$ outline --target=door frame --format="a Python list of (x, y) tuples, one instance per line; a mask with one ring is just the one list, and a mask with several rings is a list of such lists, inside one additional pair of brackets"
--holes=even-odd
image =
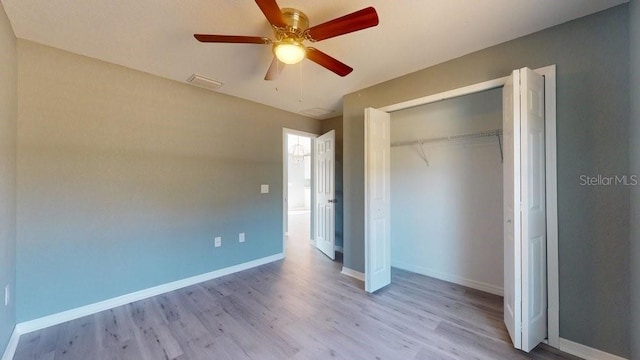
[[(556, 126), (556, 65), (551, 65), (533, 70), (545, 77), (545, 147), (546, 169), (546, 201), (547, 241), (547, 281), (548, 309), (547, 340), (548, 344), (556, 348), (560, 348), (559, 323), (559, 285), (558, 238), (557, 189), (557, 149)], [(378, 108), (378, 109), (389, 113), (435, 102), (503, 87), (508, 77), (503, 77), (406, 101)]]
[[(296, 135), (311, 138), (310, 158), (311, 164), (311, 179), (314, 179), (315, 173), (313, 164), (315, 159), (314, 150), (315, 152), (315, 139), (320, 135), (308, 132), (287, 128), (283, 128), (282, 146), (283, 172), (283, 195), (282, 199), (283, 221), (282, 252), (284, 257), (286, 257), (286, 243), (288, 220), (288, 143), (288, 135)], [(310, 212), (310, 241), (312, 245), (315, 245), (315, 240), (314, 236), (315, 230), (315, 188), (314, 183), (312, 180), (310, 186), (311, 187)]]

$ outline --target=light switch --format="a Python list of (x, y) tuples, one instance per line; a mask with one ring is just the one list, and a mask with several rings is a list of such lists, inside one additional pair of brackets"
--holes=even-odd
[(267, 184), (262, 184), (261, 187), (261, 193), (263, 193), (264, 194), (269, 193), (269, 185)]

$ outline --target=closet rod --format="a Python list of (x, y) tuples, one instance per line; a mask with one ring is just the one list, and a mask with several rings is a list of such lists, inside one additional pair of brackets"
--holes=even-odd
[(423, 139), (408, 141), (404, 141), (391, 143), (391, 147), (404, 146), (419, 144), (423, 144), (432, 142), (458, 140), (466, 138), (475, 138), (486, 137), (499, 136), (503, 133), (502, 129), (497, 129), (495, 130), (478, 132), (474, 133), (455, 135), (442, 137)]

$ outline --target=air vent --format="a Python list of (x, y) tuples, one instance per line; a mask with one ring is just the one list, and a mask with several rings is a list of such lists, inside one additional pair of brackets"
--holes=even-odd
[(312, 117), (321, 117), (332, 113), (335, 111), (322, 108), (310, 108), (312, 109), (308, 109), (300, 111), (301, 114)]
[(202, 75), (193, 74), (192, 76), (188, 78), (187, 82), (188, 82), (196, 86), (211, 90), (216, 90), (220, 88), (223, 84), (223, 83), (218, 81), (201, 76)]

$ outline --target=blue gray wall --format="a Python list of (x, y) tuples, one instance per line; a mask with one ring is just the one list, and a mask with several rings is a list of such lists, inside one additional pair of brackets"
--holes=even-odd
[[(631, 105), (630, 128), (630, 174), (640, 175), (640, 5), (638, 0), (632, 0), (629, 6), (630, 12), (630, 60), (631, 86), (630, 93)], [(631, 360), (640, 359), (640, 186), (636, 186), (631, 189), (631, 210), (630, 219), (631, 229), (630, 233), (631, 259), (631, 306), (632, 314), (631, 319), (632, 323), (631, 334), (632, 353)]]
[(628, 5), (617, 7), (455, 59), (345, 96), (344, 101), (344, 191), (345, 200), (344, 265), (362, 272), (364, 268), (364, 161), (364, 135), (363, 108), (380, 107), (508, 75), (514, 69), (526, 66), (533, 68), (557, 64), (558, 201), (559, 210), (560, 302), (560, 335), (564, 338), (617, 355), (630, 356), (629, 317), (630, 294), (629, 289), (629, 188), (620, 186), (602, 187), (580, 187), (580, 175), (604, 175), (627, 174), (629, 170), (629, 34)]
[[(18, 44), (19, 69), (18, 148), (18, 265), (17, 269), (18, 295), (17, 320), (21, 322), (282, 252), (283, 225), (282, 198), (282, 127), (317, 133), (320, 126), (318, 121), (239, 99), (19, 39)], [(214, 235), (223, 237), (223, 247), (213, 248)], [(260, 194), (260, 184), (270, 184), (270, 194)], [(246, 232), (246, 243), (237, 242), (239, 232)]]
[(0, 4), (0, 162), (0, 357), (4, 351), (15, 324), (15, 302), (12, 297), (8, 307), (4, 305), (4, 289), (7, 284), (10, 288), (10, 292), (15, 294), (16, 254), (16, 131), (17, 109), (17, 63), (16, 40), (3, 7)]

